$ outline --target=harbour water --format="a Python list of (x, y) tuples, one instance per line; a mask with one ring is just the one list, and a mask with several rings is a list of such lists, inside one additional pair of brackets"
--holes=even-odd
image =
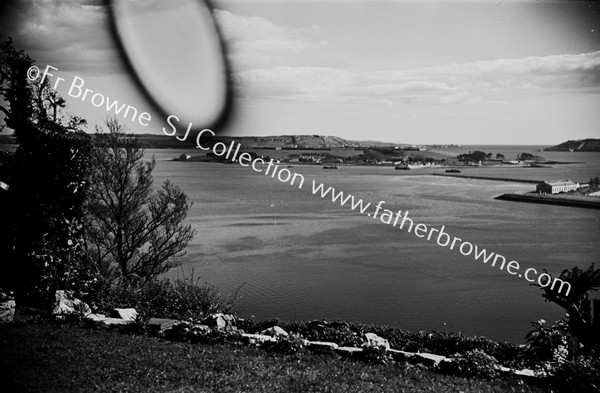
[[(201, 280), (217, 286), (225, 297), (239, 288), (237, 311), (242, 317), (277, 318), (286, 320), (339, 319), (397, 326), (412, 331), (449, 331), (522, 343), (531, 323), (541, 318), (552, 321), (564, 315), (563, 309), (543, 300), (540, 289), (517, 277), (378, 221), (312, 193), (312, 179), (373, 204), (383, 200), (387, 209), (408, 211), (412, 218), (433, 227), (445, 226), (448, 233), (520, 262), (524, 266), (558, 275), (564, 269), (589, 266), (600, 253), (600, 214), (598, 210), (493, 200), (495, 196), (505, 193), (532, 190), (531, 184), (431, 176), (436, 170), (395, 171), (392, 167), (341, 166), (337, 171), (322, 170), (321, 166), (296, 166), (290, 170), (303, 175), (306, 180), (302, 190), (238, 165), (167, 161), (183, 153), (198, 154), (193, 150), (147, 150), (159, 160), (154, 174), (156, 186), (168, 179), (183, 188), (194, 203), (187, 220), (198, 230), (178, 268), (167, 274), (173, 278), (193, 268)], [(600, 153), (539, 152), (536, 146), (468, 146), (437, 150), (451, 155), (476, 150), (504, 154), (508, 160), (521, 151), (542, 155), (549, 160), (574, 162), (568, 165), (554, 165), (550, 168), (481, 168), (465, 170), (462, 174), (525, 179), (546, 179), (567, 178), (581, 182), (600, 175)]]

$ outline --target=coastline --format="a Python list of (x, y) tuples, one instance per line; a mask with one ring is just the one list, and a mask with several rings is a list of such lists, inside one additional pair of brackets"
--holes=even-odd
[(542, 182), (542, 180), (522, 179), (509, 178), (489, 177), (482, 176), (462, 175), (458, 175), (442, 174), (434, 173), (433, 176), (451, 177), (456, 178), (461, 178), (481, 180), (499, 181), (504, 182), (515, 182), (533, 184), (538, 184)]
[(508, 201), (523, 202), (556, 205), (574, 207), (597, 209), (600, 209), (600, 198), (593, 200), (582, 199), (586, 197), (579, 197), (557, 196), (550, 195), (526, 194), (507, 193), (496, 197), (493, 199)]

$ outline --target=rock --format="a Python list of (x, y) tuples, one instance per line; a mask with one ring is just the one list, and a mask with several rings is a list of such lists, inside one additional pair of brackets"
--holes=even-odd
[(399, 350), (393, 349), (389, 349), (388, 351), (392, 356), (392, 358), (396, 361), (400, 362), (404, 362), (408, 361), (411, 357), (415, 356), (414, 353), (407, 352)]
[(225, 319), (222, 315), (216, 314), (215, 314), (202, 321), (203, 323), (204, 324), (214, 328), (220, 329), (224, 329), (227, 325), (227, 323)]
[(86, 319), (88, 319), (97, 322), (101, 322), (107, 319), (107, 317), (103, 314), (95, 314), (94, 313), (86, 315)]
[(177, 323), (180, 321), (178, 321), (173, 319), (155, 318), (150, 318), (147, 324), (148, 328), (155, 332), (159, 333), (164, 331), (172, 327)]
[(338, 348), (338, 344), (330, 342), (313, 341), (309, 341), (308, 344), (309, 347), (313, 347), (323, 349), (335, 350)]
[(353, 356), (354, 354), (362, 352), (363, 350), (362, 348), (350, 347), (338, 347), (336, 350), (337, 353), (344, 356)]
[(370, 347), (382, 347), (389, 351), (390, 347), (388, 340), (384, 339), (373, 333), (366, 333), (364, 334), (364, 338), (366, 341), (366, 345)]
[(111, 314), (112, 319), (113, 318), (118, 318), (129, 321), (134, 321), (137, 316), (137, 311), (133, 308), (115, 308)]
[(426, 353), (417, 353), (416, 356), (418, 356), (434, 361), (434, 364), (437, 365), (442, 361), (448, 360), (450, 359), (444, 356)]
[(243, 335), (242, 333), (242, 338), (246, 340), (250, 343), (252, 344), (257, 343), (261, 343), (269, 341), (276, 341), (276, 339), (275, 338), (268, 335), (256, 334), (248, 334), (244, 333)]
[(101, 322), (106, 325), (124, 325), (129, 324), (133, 322), (132, 320), (127, 320), (120, 318), (105, 318), (107, 319), (103, 319)]
[(226, 314), (221, 313), (217, 314), (219, 315), (225, 320), (228, 325), (232, 326), (236, 324), (236, 320), (235, 316), (231, 314)]
[(86, 315), (91, 313), (90, 307), (85, 303), (80, 300), (73, 297), (69, 292), (62, 290), (57, 290), (55, 294), (55, 305), (53, 310), (53, 314), (57, 314), (59, 315), (63, 314), (82, 313)]
[(7, 300), (0, 303), (0, 323), (7, 322), (12, 322), (14, 319), (16, 304), (14, 300)]
[(542, 371), (541, 372), (537, 372), (529, 369), (524, 369), (520, 370), (515, 370), (514, 373), (516, 375), (529, 377), (533, 377), (540, 376), (545, 377), (546, 375), (546, 373)]
[(288, 334), (285, 330), (278, 326), (274, 326), (272, 327), (264, 330), (260, 332), (259, 333), (259, 334), (264, 335), (275, 337), (282, 336), (287, 338)]
[(234, 327), (236, 326), (236, 317), (230, 314), (218, 313), (214, 313), (208, 317), (203, 320), (202, 323), (220, 329)]

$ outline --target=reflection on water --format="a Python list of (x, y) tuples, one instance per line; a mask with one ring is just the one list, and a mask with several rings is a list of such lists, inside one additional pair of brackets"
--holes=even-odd
[[(242, 316), (288, 319), (339, 319), (395, 325), (408, 330), (446, 330), (522, 343), (532, 321), (539, 319), (554, 320), (564, 315), (561, 308), (543, 301), (539, 290), (521, 279), (377, 221), (310, 193), (312, 179), (373, 203), (383, 200), (389, 210), (408, 210), (412, 219), (438, 228), (445, 224), (447, 233), (519, 261), (524, 266), (558, 275), (563, 269), (591, 264), (600, 249), (597, 240), (600, 236), (600, 211), (567, 207), (498, 201), (492, 198), (504, 192), (530, 190), (534, 185), (430, 176), (431, 171), (395, 171), (391, 168), (361, 167), (342, 167), (337, 171), (325, 171), (318, 167), (296, 166), (293, 170), (304, 175), (307, 181), (301, 190), (237, 165), (160, 161), (155, 172), (155, 185), (168, 178), (183, 188), (195, 203), (187, 219), (199, 231), (182, 259), (184, 269), (193, 268), (207, 282), (217, 285), (225, 295), (244, 284), (238, 308)], [(472, 169), (489, 177), (504, 173), (515, 178), (550, 178), (563, 177), (581, 180), (600, 174), (600, 153), (551, 153), (588, 160), (588, 164), (576, 164), (553, 171), (549, 169)], [(158, 158), (177, 157), (182, 151), (153, 150)]]

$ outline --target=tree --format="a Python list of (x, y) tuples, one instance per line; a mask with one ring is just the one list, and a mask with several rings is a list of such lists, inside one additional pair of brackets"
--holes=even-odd
[[(584, 351), (589, 353), (595, 351), (600, 351), (600, 317), (598, 313), (600, 310), (600, 301), (596, 300), (595, 303), (591, 298), (591, 293), (600, 290), (600, 269), (595, 269), (593, 264), (586, 270), (575, 267), (570, 270), (564, 270), (558, 278), (571, 284), (571, 290), (568, 296), (558, 292), (548, 287), (541, 287), (543, 291), (542, 295), (546, 300), (554, 303), (565, 309), (568, 315), (568, 321), (571, 332), (573, 336), (582, 346)], [(596, 307), (596, 320), (593, 319), (594, 313), (593, 308)], [(571, 349), (578, 351), (578, 345)]]
[(152, 172), (155, 166), (155, 161), (143, 162), (144, 151), (135, 137), (126, 134), (126, 129), (114, 118), (106, 118), (105, 125), (109, 132), (97, 134), (97, 144), (91, 154), (92, 171), (90, 181), (91, 188), (87, 204), (88, 220), (87, 228), (88, 250), (100, 267), (102, 273), (109, 278), (119, 277), (149, 279), (165, 272), (175, 265), (175, 259), (184, 254), (184, 249), (193, 237), (195, 232), (190, 225), (183, 224), (191, 205), (185, 193), (167, 180), (158, 191), (152, 192), (153, 181)]
[(31, 84), (27, 76), (27, 71), (33, 63), (32, 59), (22, 51), (15, 49), (11, 38), (0, 43), (0, 93), (5, 101), (0, 103), (0, 110), (4, 117), (4, 121), (0, 128), (0, 132), (5, 128), (13, 129), (18, 136), (19, 131), (31, 121), (33, 109)]
[[(9, 185), (6, 208), (3, 212), (1, 233), (10, 234), (2, 237), (3, 270), (8, 278), (5, 284), (14, 289), (18, 306), (32, 306), (41, 309), (52, 305), (55, 289), (85, 290), (92, 280), (93, 270), (88, 264), (82, 239), (82, 209), (86, 188), (88, 151), (91, 146), (89, 137), (76, 127), (68, 127), (58, 121), (58, 104), (51, 117), (45, 109), (44, 97), (52, 96), (54, 100), (64, 106), (64, 100), (48, 86), (38, 87), (27, 78), (27, 71), (33, 63), (32, 59), (22, 51), (15, 50), (10, 39), (0, 44), (0, 90), (3, 100), (0, 110), (4, 116), (4, 122), (1, 127), (12, 129), (19, 145), (15, 154), (10, 158), (6, 181)], [(69, 125), (82, 125), (81, 119), (76, 117), (75, 121), (69, 120)]]

